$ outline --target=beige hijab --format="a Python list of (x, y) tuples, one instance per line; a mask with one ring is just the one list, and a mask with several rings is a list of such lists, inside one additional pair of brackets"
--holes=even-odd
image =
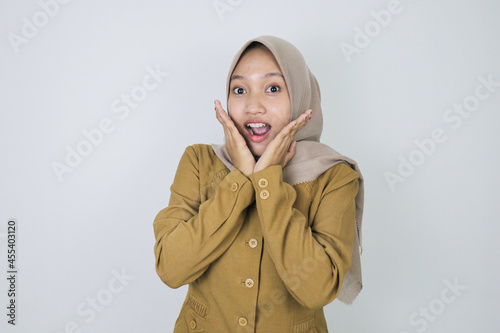
[[(362, 251), (361, 244), (361, 232), (364, 194), (363, 179), (356, 162), (340, 154), (331, 148), (319, 142), (323, 122), (320, 101), (320, 90), (316, 79), (309, 69), (300, 51), (294, 46), (285, 40), (272, 36), (261, 36), (247, 42), (239, 51), (234, 58), (230, 68), (227, 80), (227, 94), (229, 90), (231, 76), (242, 54), (250, 44), (257, 42), (262, 44), (269, 49), (277, 61), (283, 74), (289, 92), (291, 103), (291, 121), (297, 118), (308, 109), (313, 109), (313, 116), (306, 126), (296, 134), (295, 138), (297, 142), (295, 155), (283, 169), (283, 180), (293, 186), (297, 184), (314, 180), (323, 173), (337, 163), (346, 162), (359, 173), (359, 189), (356, 199), (356, 228), (352, 258), (352, 267), (345, 277), (338, 298), (346, 304), (351, 304), (362, 289), (362, 280), (360, 256)], [(217, 156), (230, 170), (234, 169), (226, 149), (225, 145), (212, 145)]]

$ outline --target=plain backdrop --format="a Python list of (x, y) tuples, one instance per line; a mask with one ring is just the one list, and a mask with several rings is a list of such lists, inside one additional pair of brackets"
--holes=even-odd
[[(498, 254), (500, 250), (498, 208), (500, 204), (499, 150), (500, 100), (500, 4), (494, 0), (444, 0), (280, 1), (246, 0), (194, 1), (111, 1), (0, 0), (0, 309), (0, 332), (90, 332), (94, 333), (171, 332), (186, 293), (186, 286), (172, 291), (155, 275), (152, 222), (157, 212), (167, 205), (174, 173), (185, 147), (195, 143), (223, 143), (223, 131), (214, 116), (213, 99), (225, 100), (225, 78), (234, 53), (250, 38), (267, 34), (279, 36), (298, 46), (321, 85), (324, 120), (322, 141), (358, 162), (365, 178), (366, 189), (362, 255), (364, 290), (350, 308), (336, 301), (324, 308), (332, 333), (498, 332), (500, 299)], [(17, 221), (17, 244), (16, 326), (8, 325), (7, 222), (13, 218)], [(146, 79), (148, 90), (142, 82), (155, 71), (157, 80)]]

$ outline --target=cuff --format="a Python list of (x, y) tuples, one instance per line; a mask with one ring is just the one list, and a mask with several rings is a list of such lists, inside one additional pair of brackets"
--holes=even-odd
[(263, 200), (266, 200), (272, 196), (279, 194), (279, 190), (283, 182), (282, 166), (278, 165), (272, 165), (258, 172), (253, 174), (249, 177), (253, 185), (255, 191), (258, 197)]

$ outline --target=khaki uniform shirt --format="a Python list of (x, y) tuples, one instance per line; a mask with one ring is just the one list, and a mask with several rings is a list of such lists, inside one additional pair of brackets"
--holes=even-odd
[(171, 195), (168, 207), (159, 212), (154, 222), (156, 267), (157, 273), (164, 283), (173, 288), (189, 284), (188, 292), (175, 326), (174, 333), (195, 332), (256, 332), (261, 333), (280, 332), (328, 332), (322, 307), (335, 299), (341, 287), (343, 278), (350, 268), (355, 226), (355, 199), (358, 189), (358, 174), (345, 163), (335, 165), (313, 181), (292, 186), (282, 181), (282, 166), (275, 165), (253, 174), (248, 178), (235, 168), (231, 173), (208, 145), (194, 145), (187, 148), (182, 157), (171, 188)]

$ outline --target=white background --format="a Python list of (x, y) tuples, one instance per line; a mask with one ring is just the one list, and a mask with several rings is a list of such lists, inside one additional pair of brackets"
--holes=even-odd
[[(499, 84), (455, 130), (443, 117), (448, 109), (474, 95), (480, 76), (500, 83), (500, 6), (497, 1), (402, 0), (385, 28), (375, 24), (373, 13), (387, 8), (389, 1), (258, 1), (220, 0), (232, 10), (217, 11), (214, 1), (73, 1), (62, 5), (45, 21), (38, 1), (0, 0), (0, 278), (0, 332), (64, 332), (68, 324), (67, 332), (171, 332), (187, 289), (170, 290), (155, 274), (152, 223), (156, 213), (167, 205), (177, 163), (186, 146), (196, 143), (222, 143), (223, 133), (213, 114), (213, 99), (225, 100), (225, 79), (232, 56), (250, 38), (269, 33), (290, 41), (301, 50), (322, 88), (324, 121), (323, 142), (358, 161), (366, 181), (363, 269), (364, 290), (350, 308), (336, 301), (324, 308), (331, 332), (480, 332), (498, 333), (500, 300), (498, 255), (500, 251), (498, 209), (500, 202), (499, 153), (500, 93)], [(67, 146), (73, 149), (85, 138), (81, 131), (95, 129), (105, 117), (111, 120), (114, 129), (59, 182), (51, 164), (66, 164)], [(18, 219), (17, 326), (7, 325), (7, 220)], [(148, 67), (170, 73), (122, 120), (111, 104), (142, 84)], [(420, 164), (391, 190), (385, 173), (398, 174), (400, 159), (412, 156)], [(341, 50), (342, 42), (354, 46), (357, 29), (372, 28), (369, 44), (347, 57)], [(447, 140), (436, 144), (429, 156), (419, 153), (415, 141), (430, 138), (434, 129), (441, 129)], [(37, 33), (16, 46), (11, 36), (23, 37), (22, 28), (36, 17), (40, 26)], [(96, 297), (105, 303), (91, 319), (89, 301)], [(131, 279), (123, 285), (116, 281), (113, 272), (124, 272)], [(461, 285), (454, 294), (447, 283)], [(122, 291), (110, 293), (109, 283), (118, 288)]]

